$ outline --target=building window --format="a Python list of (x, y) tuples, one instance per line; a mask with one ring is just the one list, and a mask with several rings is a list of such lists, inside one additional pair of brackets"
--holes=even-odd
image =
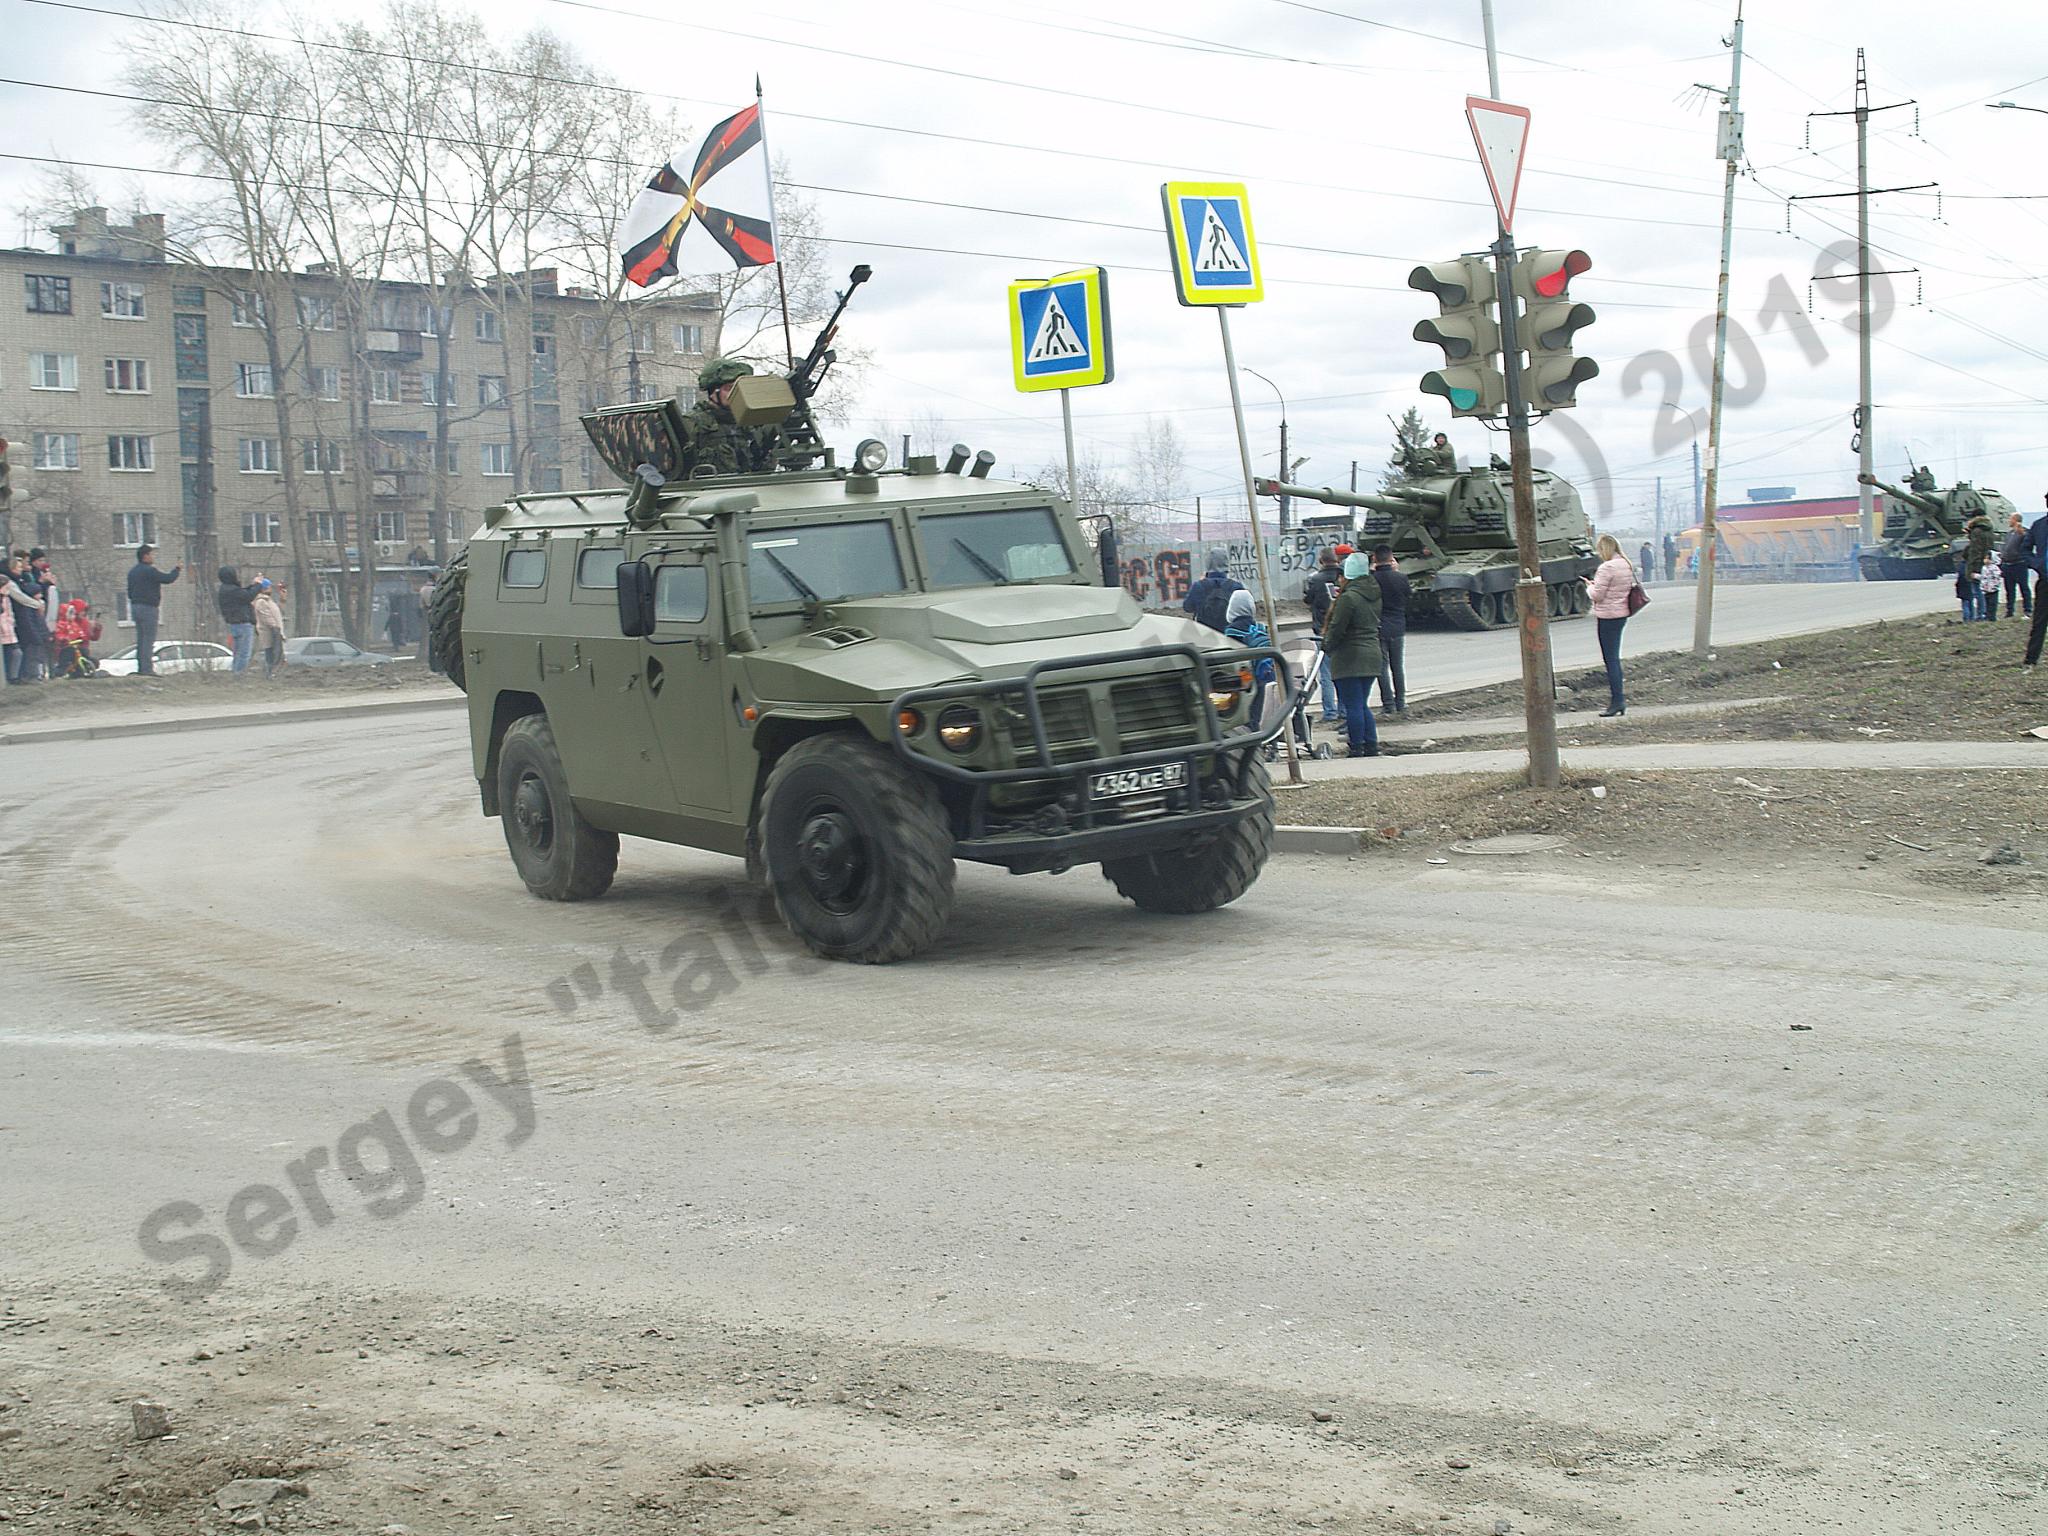
[(280, 458), (277, 441), (269, 439), (239, 439), (239, 468), (241, 473), (276, 473), (280, 471)]
[(112, 542), (118, 547), (135, 547), (143, 543), (156, 543), (156, 518), (153, 512), (117, 512), (112, 514)]
[(502, 376), (478, 375), (478, 403), (482, 409), (502, 409), (507, 407), (506, 379)]
[(342, 474), (344, 467), (343, 444), (332, 440), (301, 439), (302, 471), (307, 474)]
[(111, 470), (130, 472), (143, 472), (153, 470), (153, 438), (146, 435), (121, 434), (108, 436), (108, 463)]
[(236, 394), (243, 398), (270, 398), (274, 396), (273, 377), (270, 365), (259, 363), (237, 363), (236, 368)]
[(32, 465), (36, 470), (75, 471), (80, 469), (80, 434), (73, 432), (34, 432), (32, 440)]
[(642, 354), (651, 354), (655, 349), (655, 327), (651, 322), (643, 324), (628, 324), (627, 331), (629, 350)]
[(261, 325), (266, 317), (266, 308), (262, 294), (252, 290), (237, 290), (232, 294), (231, 323), (238, 327), (252, 327)]
[[(451, 440), (446, 446), (446, 456), (445, 469), (447, 474), (454, 475), (459, 474), (460, 444)], [(432, 465), (436, 445), (429, 443), (428, 448), (428, 464)]]
[(101, 282), (100, 287), (100, 306), (102, 315), (109, 318), (140, 320), (145, 318), (145, 291), (143, 285), (137, 283)]
[(104, 360), (105, 387), (108, 392), (121, 393), (150, 393), (148, 361), (141, 359), (109, 358)]
[(180, 309), (203, 310), (206, 306), (206, 291), (203, 286), (177, 285), (172, 288), (172, 300), (174, 307)]
[(674, 324), (672, 331), (673, 339), (676, 350), (687, 353), (700, 353), (702, 349), (702, 329), (698, 324)]
[(376, 514), (376, 536), (379, 541), (390, 543), (402, 542), (405, 536), (405, 512), (401, 509), (379, 509)]
[(308, 536), (311, 542), (331, 544), (336, 542), (336, 515), (330, 511), (315, 511), (308, 514)]
[(265, 511), (245, 511), (242, 520), (242, 541), (244, 545), (277, 545), (281, 543), (281, 521), (278, 513)]
[(512, 472), (512, 452), (510, 442), (486, 442), (480, 445), (480, 472), (486, 476), (509, 476)]
[(29, 358), (30, 386), (32, 390), (52, 390), (75, 391), (77, 387), (76, 355), (72, 354), (32, 353)]
[(74, 512), (58, 511), (54, 512), (39, 512), (36, 519), (37, 543), (51, 547), (81, 547), (84, 543), (82, 518)]
[(475, 336), (478, 341), (496, 343), (502, 340), (499, 315), (495, 311), (487, 309), (479, 309), (475, 316)]
[(437, 338), (441, 335), (439, 308), (431, 302), (423, 300), (418, 307), (419, 330), (422, 337)]
[(24, 274), (26, 311), (33, 313), (68, 315), (72, 314), (71, 280), (64, 276)]
[(585, 486), (594, 486), (596, 482), (596, 464), (594, 450), (586, 445), (581, 451), (580, 462), (581, 480)]
[(333, 331), (335, 327), (335, 300), (330, 296), (308, 296), (302, 295), (297, 298), (298, 311), (302, 326), (308, 330)]
[(182, 381), (203, 382), (208, 378), (207, 321), (205, 314), (182, 314), (174, 317), (174, 340), (177, 378)]
[(115, 593), (115, 606), (117, 626), (130, 626), (134, 622), (131, 604), (124, 590)]
[(398, 371), (391, 369), (373, 368), (369, 370), (370, 399), (373, 404), (399, 404), (401, 397)]
[(308, 369), (308, 381), (311, 392), (319, 399), (325, 401), (337, 401), (340, 397), (340, 372), (337, 367), (326, 365), (311, 365)]

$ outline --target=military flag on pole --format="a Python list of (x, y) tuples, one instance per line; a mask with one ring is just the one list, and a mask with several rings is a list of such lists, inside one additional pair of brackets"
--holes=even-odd
[(635, 199), (621, 228), (621, 252), (625, 278), (642, 288), (676, 274), (703, 275), (767, 265), (777, 260), (769, 160), (765, 143), (763, 110), (758, 101), (718, 124), (692, 160), (678, 154), (662, 166)]

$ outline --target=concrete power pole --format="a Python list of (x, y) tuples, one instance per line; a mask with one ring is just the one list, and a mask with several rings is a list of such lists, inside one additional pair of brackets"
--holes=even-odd
[[(1743, 26), (1740, 0), (1731, 41), (1733, 56), (1730, 83), (1720, 121), (1719, 152), (1725, 163), (1723, 211), (1714, 354), (1710, 394), (1709, 431), (1701, 526), (1701, 546), (1693, 648), (1695, 656), (1704, 657), (1710, 652), (1716, 544), (1715, 524), (1728, 325), (1735, 183), (1743, 153), (1740, 102)], [(1867, 330), (1863, 339), (1866, 358), (1869, 351)]]

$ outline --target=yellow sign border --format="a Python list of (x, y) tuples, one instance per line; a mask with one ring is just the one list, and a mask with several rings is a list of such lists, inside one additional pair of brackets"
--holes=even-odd
[[(1265, 294), (1248, 192), (1244, 183), (1170, 181), (1161, 185), (1161, 194), (1179, 303), (1191, 307), (1246, 304), (1263, 300)], [(1179, 211), (1179, 200), (1184, 197), (1236, 200), (1243, 217), (1246, 259), (1250, 268), (1251, 284), (1224, 288), (1204, 288), (1194, 283), (1193, 254)]]
[[(1012, 345), (1013, 381), (1018, 392), (1034, 393), (1107, 384), (1113, 377), (1105, 269), (1097, 266), (1072, 270), (1046, 279), (1020, 279), (1008, 284), (1009, 325)], [(1036, 291), (1077, 281), (1085, 285), (1088, 303), (1088, 342), (1090, 365), (1085, 371), (1030, 377), (1024, 372), (1028, 342), (1023, 333), (1023, 320), (1019, 295), (1027, 291)]]

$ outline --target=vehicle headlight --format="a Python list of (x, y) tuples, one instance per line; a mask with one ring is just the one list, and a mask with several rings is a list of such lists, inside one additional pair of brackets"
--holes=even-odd
[(878, 439), (866, 439), (857, 446), (854, 457), (855, 466), (860, 472), (871, 475), (878, 473), (888, 464), (889, 450), (887, 444)]
[(1221, 672), (1210, 674), (1208, 686), (1208, 698), (1211, 706), (1220, 714), (1229, 712), (1237, 707), (1252, 686), (1253, 672), (1248, 666), (1233, 673)]
[(936, 730), (940, 742), (947, 750), (960, 754), (970, 753), (980, 743), (983, 727), (981, 717), (972, 709), (963, 705), (954, 705), (939, 714)]

